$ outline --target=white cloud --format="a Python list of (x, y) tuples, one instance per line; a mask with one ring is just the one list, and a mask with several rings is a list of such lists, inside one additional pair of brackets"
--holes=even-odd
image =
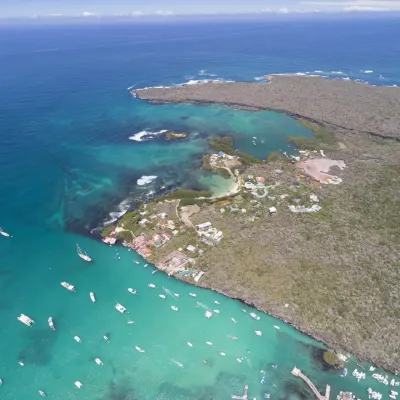
[(344, 11), (353, 12), (357, 11), (366, 12), (387, 11), (391, 11), (391, 10), (387, 8), (375, 7), (367, 6), (363, 6), (353, 5), (355, 6), (351, 6), (345, 7), (343, 9)]
[(384, 11), (400, 11), (400, 0), (370, 0), (338, 1), (302, 1), (302, 4), (314, 5), (318, 5), (322, 7), (332, 7), (338, 11), (377, 11), (375, 12)]
[(171, 16), (173, 15), (172, 11), (166, 10), (158, 10), (154, 13), (157, 15), (162, 16)]
[(134, 17), (142, 16), (144, 15), (143, 12), (139, 11), (135, 11), (130, 14), (130, 15)]
[(81, 16), (84, 17), (97, 17), (98, 15), (98, 14), (86, 11), (82, 13)]
[[(288, 8), (284, 7), (285, 8), (280, 8), (276, 10), (277, 13), (282, 14), (286, 14), (290, 12), (290, 10)], [(293, 11), (295, 11), (294, 9)]]

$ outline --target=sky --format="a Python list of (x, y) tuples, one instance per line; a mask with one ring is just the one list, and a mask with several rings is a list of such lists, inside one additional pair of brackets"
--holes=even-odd
[(76, 16), (90, 18), (122, 15), (137, 18), (148, 16), (169, 17), (177, 15), (234, 14), (253, 14), (272, 13), (276, 14), (307, 13), (364, 12), (387, 12), (400, 11), (400, 0), (0, 0), (0, 18), (29, 17), (47, 17)]

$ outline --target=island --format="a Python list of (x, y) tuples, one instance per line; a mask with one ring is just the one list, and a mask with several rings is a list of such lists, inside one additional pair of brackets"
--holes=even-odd
[(212, 289), (250, 304), (295, 326), (339, 353), (349, 353), (396, 372), (400, 370), (400, 288), (399, 282), (400, 222), (400, 88), (375, 87), (359, 83), (292, 76), (273, 76), (268, 84), (238, 83), (210, 83), (171, 88), (136, 90), (137, 97), (158, 103), (177, 102), (221, 103), (253, 110), (270, 109), (289, 113), (314, 132), (314, 138), (293, 137), (289, 139), (300, 150), (292, 154), (274, 152), (264, 161), (235, 151), (231, 137), (212, 138), (212, 153), (204, 155), (203, 164), (208, 169), (227, 172), (227, 178), (232, 180), (232, 189), (220, 198), (211, 193), (180, 189), (125, 215), (116, 225), (107, 227), (103, 233), (106, 238), (116, 237), (168, 274), (189, 283)]

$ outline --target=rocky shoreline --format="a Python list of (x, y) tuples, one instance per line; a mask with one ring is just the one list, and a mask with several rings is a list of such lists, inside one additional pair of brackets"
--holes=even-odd
[(289, 75), (271, 75), (269, 83), (220, 82), (204, 83), (174, 87), (137, 89), (131, 92), (138, 98), (156, 103), (163, 103), (167, 102), (180, 103), (222, 104), (248, 110), (271, 110), (288, 114), (297, 118), (301, 117), (313, 122), (320, 123), (352, 132), (360, 132), (379, 137), (400, 140), (400, 132), (398, 128), (400, 123), (400, 88), (394, 87), (379, 87), (346, 80), (330, 80), (319, 77), (312, 77)]

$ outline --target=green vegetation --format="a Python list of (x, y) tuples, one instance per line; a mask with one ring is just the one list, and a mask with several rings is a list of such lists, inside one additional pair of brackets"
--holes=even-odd
[(122, 231), (118, 232), (116, 237), (121, 240), (129, 242), (132, 241), (134, 237), (130, 231)]
[(115, 228), (116, 227), (112, 224), (109, 225), (103, 229), (103, 230), (101, 234), (101, 235), (103, 238), (108, 237)]
[(299, 119), (298, 122), (307, 128), (314, 132), (314, 138), (296, 137), (289, 137), (287, 141), (290, 143), (295, 145), (298, 149), (317, 150), (327, 150), (334, 149), (336, 146), (337, 139), (333, 133), (327, 129), (322, 125), (314, 123), (304, 119)]
[(235, 151), (234, 146), (234, 141), (233, 137), (229, 136), (216, 136), (209, 139), (208, 143), (211, 148), (217, 152), (221, 151), (227, 154), (232, 155), (237, 155), (241, 160), (243, 164), (247, 165), (258, 164), (262, 163), (262, 160), (258, 159), (258, 158), (240, 151)]
[(231, 175), (227, 169), (223, 168), (218, 168), (216, 171), (217, 173), (226, 179), (230, 179), (231, 177)]
[(211, 167), (210, 160), (209, 162), (210, 156), (208, 155), (204, 155), (202, 158), (202, 169), (207, 170), (213, 170), (212, 165)]
[(271, 162), (280, 161), (290, 162), (290, 160), (282, 154), (278, 152), (271, 152), (267, 158), (267, 162)]
[(181, 132), (167, 131), (169, 132), (165, 133), (165, 136), (164, 136), (166, 140), (177, 140), (186, 138), (190, 135), (189, 134), (185, 132)]
[(211, 197), (213, 192), (204, 190), (200, 191), (190, 189), (186, 189), (180, 188), (170, 193), (166, 196), (163, 198), (168, 200), (177, 199), (193, 199), (201, 197)]
[(323, 352), (323, 358), (324, 362), (330, 366), (338, 369), (339, 368), (343, 367), (343, 363), (339, 358), (335, 352), (331, 351), (327, 351)]
[(190, 198), (185, 198), (181, 200), (179, 204), (181, 208), (182, 207), (190, 205), (194, 205), (196, 204), (200, 206), (204, 203), (204, 200), (200, 199)]

